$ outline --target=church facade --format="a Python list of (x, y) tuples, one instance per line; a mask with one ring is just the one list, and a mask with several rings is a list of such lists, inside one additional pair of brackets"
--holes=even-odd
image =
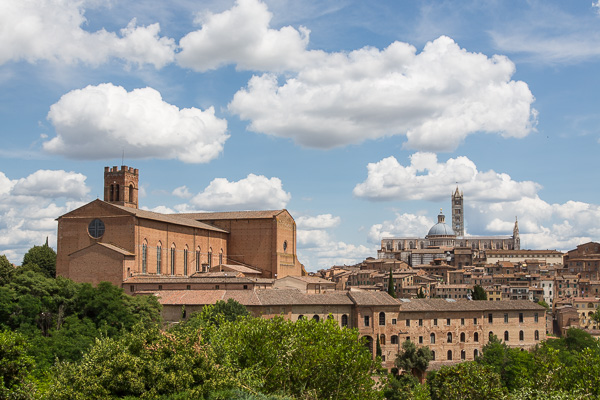
[(455, 249), (467, 249), (474, 253), (490, 250), (520, 250), (520, 242), (518, 220), (515, 221), (512, 236), (475, 236), (465, 235), (464, 204), (464, 194), (457, 188), (451, 195), (451, 204), (452, 216), (451, 225), (446, 224), (445, 215), (440, 211), (437, 224), (433, 225), (425, 237), (384, 237), (381, 241), (381, 248), (378, 252), (378, 258), (393, 258), (405, 261), (412, 265), (411, 258), (412, 253), (431, 253), (441, 257)]
[(81, 282), (98, 283), (105, 280), (122, 287), (133, 277), (190, 277), (227, 265), (254, 271), (256, 276), (267, 278), (302, 275), (303, 269), (296, 256), (296, 227), (294, 219), (287, 210), (173, 214), (164, 214), (138, 209), (139, 170), (124, 166), (110, 168), (106, 166), (104, 173), (104, 200), (95, 200), (58, 218), (57, 253), (57, 274)]

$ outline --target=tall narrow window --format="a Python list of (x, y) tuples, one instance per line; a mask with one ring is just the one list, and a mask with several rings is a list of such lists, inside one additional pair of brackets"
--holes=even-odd
[(537, 342), (539, 339), (539, 331), (537, 330), (535, 330), (534, 334), (534, 338)]
[(460, 335), (460, 340), (461, 342), (465, 342), (466, 340), (466, 336), (464, 332), (463, 331)]
[(115, 190), (115, 201), (120, 201), (120, 193), (119, 186), (117, 183)]
[(431, 344), (435, 344), (435, 335), (436, 334), (432, 333), (430, 335), (430, 342)]
[(381, 326), (385, 326), (386, 318), (385, 314), (384, 312), (380, 312), (379, 315), (379, 325)]
[(504, 316), (504, 323), (508, 323), (509, 322), (509, 318), (507, 313), (505, 313)]
[(522, 331), (519, 331), (519, 340), (522, 341), (524, 340), (524, 331), (520, 330)]
[(184, 275), (187, 276), (188, 274), (188, 248), (184, 249), (183, 260), (184, 266)]
[(537, 323), (538, 323), (539, 320), (538, 313), (535, 313), (534, 316), (534, 322)]
[(114, 194), (115, 188), (114, 190), (114, 185), (112, 185), (111, 184), (110, 189), (109, 201), (114, 201)]
[(509, 341), (509, 333), (510, 332), (506, 331), (504, 333), (504, 341), (507, 342)]
[(451, 361), (452, 359), (452, 351), (450, 350), (448, 350), (447, 355), (447, 360)]
[(157, 274), (160, 275), (161, 273), (161, 253), (162, 247), (161, 249), (160, 243), (157, 247)]
[(221, 249), (219, 255), (219, 265), (222, 265), (223, 263), (223, 249)]
[(474, 336), (474, 342), (478, 342), (479, 340), (479, 336), (477, 332), (475, 332), (473, 338)]
[(145, 274), (147, 273), (147, 245), (144, 243), (142, 246), (142, 273)]
[(370, 324), (370, 320), (369, 316), (364, 316), (364, 326), (368, 327)]
[(343, 314), (341, 318), (341, 326), (346, 327), (348, 326), (348, 316), (347, 314)]
[(171, 256), (170, 269), (171, 269), (170, 273), (171, 275), (175, 275), (175, 257), (176, 251), (175, 247), (172, 247), (171, 250)]
[(210, 248), (208, 254), (208, 266), (209, 270), (211, 269), (212, 265), (212, 248)]
[(132, 203), (134, 202), (134, 198), (133, 193), (134, 193), (134, 189), (133, 185), (130, 184), (129, 187), (129, 202)]
[(200, 270), (201, 260), (200, 255), (201, 257), (201, 250), (199, 246), (196, 251), (196, 261), (195, 266), (196, 272), (199, 272)]
[(452, 343), (452, 333), (448, 332), (447, 335), (447, 343)]

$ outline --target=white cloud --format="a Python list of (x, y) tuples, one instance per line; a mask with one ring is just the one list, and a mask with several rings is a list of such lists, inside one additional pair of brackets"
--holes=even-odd
[(316, 229), (312, 230), (307, 230), (297, 229), (297, 245), (299, 249), (313, 249), (321, 247), (325, 244), (330, 242), (330, 237), (328, 233), (324, 230), (320, 230)]
[(14, 264), (20, 264), (23, 256), (32, 246), (44, 244), (47, 237), (51, 246), (56, 248), (57, 217), (82, 205), (87, 198), (89, 190), (85, 182), (86, 177), (82, 174), (60, 170), (39, 170), (26, 177), (18, 179), (9, 179), (4, 173), (0, 172), (0, 254), (5, 254)]
[(362, 245), (354, 245), (339, 241), (328, 241), (313, 249), (299, 249), (298, 252), (300, 261), (306, 266), (309, 271), (325, 268), (329, 268), (334, 265), (353, 265), (358, 263), (369, 257), (376, 256), (376, 248)]
[(432, 218), (429, 218), (424, 215), (417, 215), (405, 213), (403, 214), (396, 214), (396, 218), (392, 221), (385, 221), (379, 224), (374, 224), (370, 229), (368, 235), (368, 239), (370, 243), (380, 245), (382, 237), (407, 236), (422, 237), (426, 235), (431, 226), (435, 223)]
[(198, 71), (204, 71), (235, 63), (238, 69), (262, 70), (283, 70), (290, 69), (294, 70), (308, 62), (311, 58), (320, 57), (323, 52), (305, 51), (309, 38), (309, 30), (303, 27), (297, 30), (289, 26), (285, 26), (278, 30), (269, 28), (272, 15), (265, 4), (257, 0), (238, 0), (234, 6), (230, 9), (218, 14), (206, 13), (198, 16), (195, 21), (202, 25), (201, 29), (188, 34), (180, 40), (181, 51), (177, 54), (177, 59), (180, 65)]
[(333, 216), (332, 214), (322, 214), (313, 217), (311, 216), (301, 216), (296, 219), (296, 224), (299, 229), (325, 229), (335, 227), (341, 222), (341, 218), (337, 216)]
[(206, 163), (219, 156), (228, 137), (226, 120), (217, 118), (212, 106), (205, 111), (195, 108), (180, 109), (163, 101), (159, 92), (149, 87), (138, 89), (128, 92), (122, 87), (108, 83), (72, 91), (62, 96), (58, 102), (51, 106), (48, 118), (56, 129), (57, 136), (43, 143), (44, 150), (71, 158), (100, 159), (114, 158), (123, 149), (128, 158), (144, 158), (177, 159), (187, 163)]
[(541, 186), (533, 181), (514, 181), (507, 173), (498, 173), (492, 170), (481, 172), (471, 160), (464, 156), (449, 159), (445, 162), (440, 163), (434, 153), (415, 153), (410, 158), (410, 165), (403, 166), (392, 156), (375, 163), (369, 163), (367, 167), (368, 175), (365, 181), (356, 185), (353, 191), (355, 196), (373, 200), (441, 200), (448, 197), (457, 185), (465, 192), (469, 200), (488, 202), (507, 201), (519, 199), (523, 197), (535, 197)]
[(347, 53), (332, 53), (319, 57), (301, 67), (296, 75), (289, 77), (280, 86), (277, 75), (267, 74), (252, 77), (247, 87), (237, 92), (229, 105), (229, 110), (244, 120), (250, 121), (249, 130), (290, 139), (303, 146), (318, 148), (331, 148), (394, 135), (406, 135), (408, 148), (441, 151), (453, 150), (469, 135), (477, 133), (499, 133), (504, 137), (523, 138), (534, 129), (537, 112), (531, 107), (534, 98), (525, 82), (510, 80), (516, 68), (508, 58), (495, 55), (491, 57), (462, 49), (451, 39), (443, 36), (426, 45), (422, 52), (417, 53), (415, 48), (406, 43), (394, 42), (383, 50), (367, 47)]
[(194, 196), (190, 193), (188, 188), (184, 185), (173, 190), (172, 194), (175, 196), (186, 199), (191, 197)]
[(79, 62), (96, 65), (106, 62), (111, 58), (118, 58), (129, 64), (152, 64), (158, 69), (174, 60), (175, 43), (172, 39), (159, 36), (160, 28), (157, 23), (146, 26), (136, 26), (135, 18), (120, 31), (120, 35), (102, 29), (92, 33), (80, 28), (88, 22), (84, 16), (84, 0), (19, 0), (19, 1), (0, 1), (0, 49), (0, 65), (9, 61), (25, 60), (29, 62), (44, 60), (69, 64)]
[(230, 182), (224, 178), (215, 178), (204, 191), (194, 196), (190, 201), (191, 205), (203, 210), (219, 211), (232, 210), (258, 210), (279, 209), (284, 208), (291, 198), (290, 193), (284, 191), (281, 180), (275, 177), (270, 178), (260, 175), (250, 174), (245, 178), (235, 182)]

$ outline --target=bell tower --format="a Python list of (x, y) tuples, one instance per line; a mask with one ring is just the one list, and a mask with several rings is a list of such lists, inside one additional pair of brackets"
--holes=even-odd
[(109, 167), (105, 167), (104, 174), (104, 201), (114, 204), (134, 208), (138, 208), (138, 194), (139, 170), (122, 165), (119, 170), (118, 166)]
[(457, 237), (464, 237), (464, 219), (463, 196), (463, 191), (459, 192), (458, 185), (455, 191), (451, 196), (452, 212), (452, 228), (455, 233)]

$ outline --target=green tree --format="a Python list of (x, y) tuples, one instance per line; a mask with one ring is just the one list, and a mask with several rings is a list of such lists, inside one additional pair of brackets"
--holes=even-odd
[(548, 309), (549, 311), (550, 307), (545, 300), (541, 300), (536, 303), (546, 308), (547, 311)]
[(439, 371), (428, 378), (428, 383), (432, 400), (492, 400), (501, 399), (505, 394), (505, 390), (502, 386), (500, 376), (487, 366), (474, 362), (465, 362), (452, 366), (443, 366)]
[(28, 377), (30, 371), (34, 365), (33, 359), (27, 353), (28, 347), (26, 339), (23, 335), (8, 331), (2, 331), (0, 334), (0, 398), (5, 399), (25, 399), (32, 398), (32, 387)]
[(426, 298), (426, 296), (424, 292), (422, 287), (420, 287), (418, 292), (417, 293), (417, 298)]
[(393, 274), (392, 267), (390, 267), (389, 277), (388, 282), (388, 288), (387, 290), (388, 294), (394, 298), (396, 298), (396, 293), (394, 287)]
[(8, 284), (11, 280), (15, 270), (14, 266), (10, 262), (5, 255), (0, 255), (0, 285), (4, 285)]
[(382, 349), (380, 343), (379, 335), (377, 335), (376, 342), (376, 356), (380, 358), (381, 358), (382, 354)]
[(532, 354), (518, 349), (509, 348), (506, 344), (502, 342), (494, 335), (482, 349), (482, 355), (477, 360), (478, 363), (486, 366), (500, 376), (503, 386), (507, 388), (511, 391), (519, 387), (530, 384), (530, 374), (536, 365)]
[(597, 324), (598, 327), (600, 324), (600, 308), (599, 306), (591, 316), (590, 318)]
[(31, 264), (39, 266), (45, 272), (47, 276), (54, 278), (56, 275), (56, 254), (54, 250), (46, 244), (45, 245), (32, 247), (24, 256), (23, 260), (22, 265), (26, 265)]
[(487, 300), (487, 294), (482, 286), (479, 285), (475, 285), (473, 289), (472, 295), (472, 299), (475, 300)]
[(240, 318), (250, 316), (249, 312), (244, 305), (230, 298), (226, 301), (219, 300), (213, 305), (205, 305), (200, 313), (193, 313), (189, 321), (186, 323), (191, 324), (196, 324), (204, 325), (205, 323), (216, 324), (218, 325), (224, 321), (232, 322)]
[(398, 354), (395, 361), (396, 367), (404, 371), (404, 372), (415, 376), (422, 381), (424, 374), (428, 367), (429, 363), (433, 358), (431, 350), (426, 346), (417, 348), (415, 344), (411, 341), (407, 340), (402, 343), (402, 350)]

